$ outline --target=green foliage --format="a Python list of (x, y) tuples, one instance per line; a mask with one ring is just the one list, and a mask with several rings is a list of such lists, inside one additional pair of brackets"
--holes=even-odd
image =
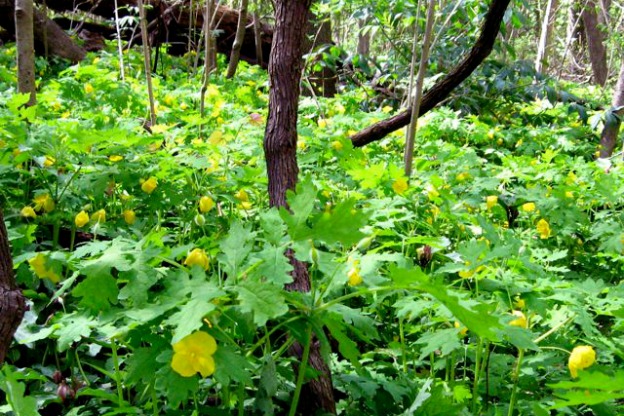
[[(19, 104), (25, 98), (9, 89), (0, 105), (0, 187), (17, 276), (30, 307), (0, 376), (0, 387), (6, 398), (2, 413), (111, 414), (285, 414), (291, 405), (298, 374), (293, 342), (308, 343), (311, 329), (332, 371), (339, 414), (506, 414), (516, 384), (516, 409), (523, 414), (622, 412), (622, 345), (624, 341), (623, 230), (624, 166), (618, 161), (595, 161), (596, 131), (569, 105), (531, 90), (512, 98), (504, 86), (481, 115), (466, 105), (462, 113), (445, 106), (420, 119), (414, 178), (403, 182), (400, 132), (363, 149), (352, 149), (347, 136), (393, 111), (360, 112), (365, 91), (352, 90), (332, 99), (301, 99), (297, 158), (303, 173), (296, 190), (288, 192), (289, 209), (268, 208), (262, 141), (267, 102), (265, 73), (244, 64), (234, 81), (214, 76), (206, 94), (207, 114), (201, 118), (198, 108), (200, 77), (188, 77), (182, 69), (154, 79), (159, 118), (150, 135), (142, 126), (147, 106), (141, 78), (117, 81), (117, 62), (113, 54), (104, 53), (45, 78), (38, 92), (39, 105), (25, 111)], [(182, 377), (171, 365), (180, 341), (200, 330), (216, 340), (213, 375)], [(578, 345), (593, 345), (597, 363), (573, 380), (567, 368), (568, 352)], [(294, 280), (286, 252), (309, 265), (310, 293), (289, 292), (283, 288)], [(127, 56), (134, 73), (141, 74), (140, 55), (132, 51)], [(209, 196), (216, 206), (200, 212), (199, 198)], [(84, 210), (91, 220), (79, 228), (74, 218)], [(26, 205), (37, 209), (36, 219), (20, 215)], [(56, 394), (62, 384), (73, 390), (75, 397)], [(48, 194), (54, 209), (35, 205)], [(144, 184), (153, 177), (157, 186), (148, 193)], [(409, 22), (413, 10), (405, 4), (405, 22)], [(476, 10), (461, 19), (477, 20)], [(107, 218), (92, 219), (103, 208)], [(524, 357), (516, 374), (519, 349)], [(1, 85), (9, 82), (0, 68)], [(304, 379), (316, 376), (308, 367)], [(192, 262), (191, 253), (202, 253)]]

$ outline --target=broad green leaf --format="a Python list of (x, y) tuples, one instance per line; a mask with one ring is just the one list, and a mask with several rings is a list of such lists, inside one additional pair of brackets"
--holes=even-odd
[(249, 312), (253, 314), (256, 325), (261, 326), (265, 325), (268, 320), (282, 315), (289, 311), (281, 289), (271, 284), (251, 282), (243, 282), (232, 289), (237, 292), (240, 303), (240, 307), (243, 312)]
[(166, 323), (174, 327), (174, 335), (172, 341), (172, 345), (186, 336), (192, 333), (203, 325), (202, 318), (217, 308), (209, 299), (204, 300), (198, 299), (193, 299), (181, 307), (179, 312), (173, 314), (170, 318), (166, 320)]
[(273, 245), (278, 246), (282, 240), (286, 232), (286, 226), (277, 209), (273, 208), (261, 214), (260, 215), (260, 223), (261, 227), (264, 232), (264, 238)]
[(3, 371), (0, 375), (0, 388), (5, 394), (5, 398), (9, 405), (15, 416), (34, 416), (39, 415), (37, 408), (37, 402), (35, 398), (25, 395), (26, 385), (18, 380), (9, 366), (5, 364), (3, 367)]
[(93, 328), (97, 326), (97, 323), (94, 319), (80, 315), (75, 315), (64, 316), (61, 322), (62, 327), (58, 329), (57, 334), (59, 336), (58, 343), (58, 350), (62, 352), (71, 346), (72, 343), (80, 341), (83, 337), (89, 337)]
[(176, 373), (171, 367), (171, 363), (173, 352), (172, 350), (164, 350), (157, 358), (157, 362), (161, 363), (160, 367), (156, 372), (155, 389), (169, 400), (169, 405), (176, 409), (182, 403), (187, 401), (191, 397), (199, 390), (199, 376), (183, 377)]
[(239, 269), (251, 251), (252, 247), (250, 242), (253, 238), (255, 234), (250, 231), (250, 229), (244, 228), (240, 221), (235, 221), (230, 228), (230, 230), (227, 237), (221, 242), (220, 247), (223, 254), (219, 256), (219, 260), (224, 264), (226, 272), (233, 278), (236, 278), (240, 271)]
[(311, 232), (307, 224), (308, 218), (312, 212), (316, 198), (316, 190), (310, 178), (306, 178), (297, 185), (296, 192), (288, 191), (287, 196), (290, 212), (284, 208), (280, 208), (280, 215), (288, 227), (289, 234), (293, 240), (309, 239)]
[(326, 315), (323, 321), (325, 325), (330, 332), (332, 336), (338, 343), (338, 347), (340, 352), (345, 358), (349, 360), (356, 369), (360, 368), (361, 365), (359, 361), (360, 354), (357, 348), (357, 344), (348, 336), (346, 328), (343, 321), (335, 318), (334, 316)]
[(135, 349), (126, 361), (126, 383), (133, 385), (141, 381), (145, 385), (149, 384), (155, 379), (156, 375), (154, 369), (159, 367), (157, 361), (157, 357), (161, 354), (163, 349), (170, 347), (164, 341), (157, 345), (153, 345), (149, 347), (144, 347)]
[(110, 304), (117, 304), (118, 288), (114, 278), (107, 274), (102, 273), (92, 275), (88, 277), (73, 289), (72, 294), (77, 297), (82, 298), (79, 304), (89, 309), (95, 313), (99, 311), (110, 309)]
[(359, 209), (355, 209), (355, 200), (350, 199), (341, 202), (333, 209), (331, 213), (324, 213), (314, 226), (312, 231), (314, 240), (320, 240), (327, 244), (340, 243), (345, 246), (350, 246), (361, 240), (366, 235), (359, 230), (367, 223), (368, 217)]
[(417, 344), (421, 344), (425, 345), (420, 350), (420, 355), (419, 359), (421, 360), (430, 354), (439, 350), (442, 356), (444, 356), (462, 347), (458, 334), (458, 330), (455, 328), (446, 328), (427, 333), (420, 337), (416, 342)]
[(262, 279), (278, 286), (282, 286), (292, 282), (293, 278), (290, 274), (293, 268), (285, 254), (285, 248), (270, 244), (266, 244), (261, 252), (257, 253), (257, 255), (261, 262), (260, 266), (254, 270), (253, 274), (258, 274)]
[(217, 350), (214, 355), (215, 363), (215, 372), (214, 376), (216, 381), (221, 383), (224, 385), (229, 385), (232, 381), (245, 384), (250, 385), (252, 381), (250, 373), (251, 365), (249, 361), (244, 356), (225, 346), (218, 346)]

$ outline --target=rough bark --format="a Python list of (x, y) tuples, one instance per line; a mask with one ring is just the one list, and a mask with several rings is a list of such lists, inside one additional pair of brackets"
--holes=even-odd
[(537, 56), (535, 63), (535, 68), (537, 72), (544, 72), (548, 70), (550, 54), (552, 47), (552, 40), (555, 23), (556, 12), (558, 7), (558, 0), (548, 0), (542, 24), (540, 37), (539, 39)]
[[(302, 64), (302, 44), (306, 32), (300, 29), (306, 27), (310, 7), (312, 0), (275, 0), (275, 25), (272, 50), (270, 55), (268, 72), (270, 77), (269, 110), (264, 139), (264, 149), (267, 167), (269, 201), (271, 206), (287, 207), (286, 191), (295, 188), (298, 175), (298, 168), (296, 155), (297, 131), (297, 116)], [(299, 409), (305, 409), (304, 414), (314, 414), (316, 409), (322, 409), (327, 412), (335, 413), (335, 407), (330, 372), (320, 353), (319, 343), (315, 341), (311, 346), (309, 364), (321, 374), (306, 384), (299, 405)], [(289, 257), (294, 267), (293, 283), (288, 286), (288, 290), (310, 291), (310, 283), (308, 271), (305, 264), (295, 259), (291, 251)], [(300, 345), (295, 344), (290, 352), (299, 357), (302, 350)]]
[(33, 20), (33, 4), (32, 0), (16, 0), (15, 7), (15, 27), (17, 51), (18, 85), (18, 92), (30, 94), (30, 98), (27, 104), (29, 106), (36, 104), (35, 67)]
[(612, 110), (615, 116), (606, 123), (601, 135), (601, 139), (600, 158), (609, 158), (612, 154), (617, 144), (617, 140), (622, 120), (624, 117), (624, 109), (616, 110), (624, 105), (624, 62), (622, 62), (617, 83), (614, 92), (612, 103)]
[[(324, 65), (320, 71), (312, 71), (309, 76), (309, 80), (313, 89), (315, 94), (325, 97), (332, 97), (336, 95), (337, 91), (337, 77), (336, 70), (330, 66)], [(320, 22), (310, 24), (310, 31), (313, 39), (305, 49), (312, 53), (321, 49), (330, 47), (333, 43), (332, 38), (332, 28), (329, 16), (324, 16)]]
[[(476, 69), (491, 52), (500, 29), (500, 25), (510, 0), (492, 0), (481, 29), (480, 36), (468, 54), (451, 72), (429, 89), (422, 99), (419, 116), (424, 115), (442, 101)], [(388, 119), (383, 120), (362, 130), (351, 137), (352, 142), (355, 147), (361, 147), (383, 138), (389, 134), (409, 124), (411, 112), (411, 106), (404, 111)]]
[(604, 35), (599, 26), (599, 21), (597, 11), (598, 4), (593, 0), (588, 0), (587, 4), (582, 13), (582, 17), (585, 29), (585, 32), (588, 44), (588, 51), (592, 68), (593, 80), (596, 85), (604, 86), (606, 82), (608, 74), (608, 70), (606, 56), (606, 49), (604, 45)]
[(245, 31), (246, 30), (245, 26), (247, 19), (248, 0), (241, 0), (241, 4), (239, 12), (239, 17), (238, 24), (230, 58), (230, 63), (229, 61), (226, 77), (231, 78), (235, 75), (240, 57), (240, 54), (244, 39)]
[(21, 291), (16, 284), (14, 277), (13, 267), (9, 243), (7, 230), (5, 226), (2, 209), (0, 209), (0, 364), (1, 366), (4, 362), (15, 332), (22, 320), (26, 309), (24, 298)]
[[(45, 50), (44, 39), (47, 41), (48, 54), (75, 62), (81, 61), (85, 57), (86, 53), (84, 49), (77, 45), (63, 30), (60, 26), (53, 21), (47, 18), (44, 13), (34, 9), (34, 27), (35, 49), (38, 54), (43, 54)], [(14, 16), (15, 0), (0, 0), (0, 25), (11, 34), (15, 34), (15, 21)]]

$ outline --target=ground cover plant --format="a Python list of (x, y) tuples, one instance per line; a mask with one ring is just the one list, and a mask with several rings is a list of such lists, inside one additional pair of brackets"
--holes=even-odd
[[(41, 82), (37, 106), (23, 107), (29, 96), (14, 92), (15, 71), (0, 71), (3, 98), (0, 102), (0, 188), (17, 281), (27, 297), (28, 310), (0, 374), (3, 413), (20, 415), (43, 414), (295, 414), (306, 382), (317, 375), (307, 364), (311, 346), (317, 343), (331, 368), (338, 414), (450, 414), (619, 414), (624, 412), (624, 289), (620, 280), (624, 263), (624, 168), (620, 160), (596, 159), (599, 112), (580, 114), (575, 105), (534, 93), (531, 100), (501, 97), (482, 114), (442, 106), (420, 119), (412, 179), (408, 180), (401, 169), (402, 132), (363, 148), (354, 148), (348, 138), (358, 130), (396, 111), (388, 105), (364, 113), (367, 92), (359, 87), (331, 98), (301, 98), (297, 148), (302, 180), (288, 196), (290, 210), (269, 208), (262, 142), (268, 97), (267, 73), (242, 62), (234, 79), (212, 76), (206, 92), (206, 117), (199, 113), (201, 75), (189, 76), (188, 59), (167, 57), (168, 77), (154, 77), (158, 124), (145, 127), (147, 102), (139, 51), (124, 54), (130, 69), (124, 81), (118, 81), (118, 61), (112, 45), (76, 65), (60, 67), (37, 62)], [(292, 280), (287, 250), (310, 266), (311, 292), (305, 293), (284, 290)], [(13, 67), (15, 48), (3, 47), (0, 68)], [(600, 100), (587, 91), (579, 91), (586, 101)], [(299, 356), (288, 353), (299, 343)]]

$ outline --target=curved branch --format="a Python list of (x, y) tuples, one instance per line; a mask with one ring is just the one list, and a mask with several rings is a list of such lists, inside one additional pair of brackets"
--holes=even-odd
[[(491, 52), (500, 28), (501, 23), (506, 10), (511, 0), (493, 0), (485, 17), (479, 37), (469, 53), (450, 73), (432, 87), (422, 98), (419, 116), (424, 115), (442, 101), (474, 71), (485, 59)], [(383, 138), (389, 134), (409, 124), (411, 111), (411, 106), (401, 113), (372, 125), (362, 130), (351, 137), (351, 141), (355, 147), (361, 147)]]

